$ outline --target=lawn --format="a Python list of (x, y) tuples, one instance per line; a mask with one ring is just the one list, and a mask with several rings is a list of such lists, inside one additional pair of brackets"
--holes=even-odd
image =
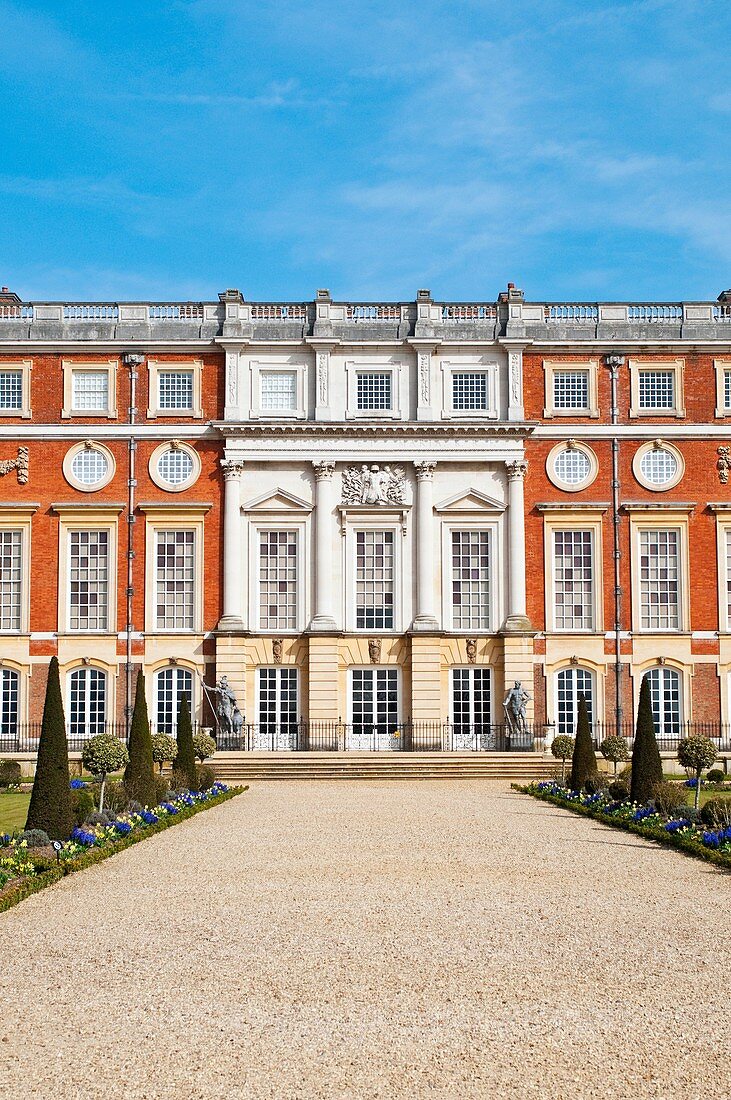
[(30, 791), (26, 792), (6, 792), (0, 793), (0, 833), (11, 833), (15, 830), (24, 829), (30, 798)]

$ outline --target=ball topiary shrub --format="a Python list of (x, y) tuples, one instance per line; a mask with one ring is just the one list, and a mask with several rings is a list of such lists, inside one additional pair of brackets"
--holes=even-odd
[(687, 805), (685, 788), (681, 785), (670, 781), (663, 781), (655, 785), (652, 794), (652, 800), (658, 813), (668, 817), (676, 815), (679, 810), (685, 809)]
[(619, 736), (609, 736), (602, 741), (600, 745), (600, 750), (605, 759), (613, 763), (614, 767), (614, 775), (617, 776), (617, 770), (618, 764), (628, 761), (630, 757), (629, 749), (624, 738)]
[(106, 811), (122, 812), (127, 807), (128, 799), (124, 785), (121, 780), (107, 779), (105, 787), (105, 797)]
[(708, 800), (700, 810), (700, 819), (702, 823), (712, 829), (725, 829), (731, 827), (731, 798), (716, 798)]
[(697, 810), (699, 804), (700, 784), (700, 779), (702, 771), (709, 767), (715, 762), (717, 755), (715, 746), (708, 738), (697, 735), (680, 740), (677, 751), (677, 759), (688, 775), (696, 779), (694, 805)]
[(0, 789), (4, 789), (20, 785), (22, 777), (21, 765), (17, 760), (0, 760)]
[(167, 776), (161, 775), (156, 775), (155, 778), (156, 803), (159, 804), (164, 801), (169, 797), (170, 789), (170, 781)]
[(616, 779), (609, 785), (608, 790), (609, 795), (616, 801), (625, 801), (629, 799), (630, 793), (629, 785), (621, 779)]
[(574, 749), (574, 738), (567, 735), (560, 735), (552, 740), (551, 749), (552, 754), (556, 759), (560, 759), (562, 763), (561, 776), (561, 782), (564, 783), (565, 779), (565, 774), (566, 760), (572, 757)]
[(51, 841), (48, 835), (44, 830), (38, 829), (27, 829), (18, 834), (17, 839), (26, 843), (28, 847), (45, 847), (50, 845)]
[(100, 734), (90, 739), (84, 746), (82, 752), (82, 761), (85, 768), (96, 778), (100, 780), (99, 805), (99, 812), (103, 812), (106, 779), (108, 774), (122, 769), (129, 762), (129, 757), (126, 747), (120, 739), (106, 734)]
[(215, 781), (215, 773), (213, 769), (204, 765), (198, 765), (196, 770), (197, 772), (197, 789), (201, 791), (209, 790), (213, 785)]
[(724, 782), (725, 774), (722, 769), (712, 769), (708, 771), (706, 778), (708, 782), (715, 784), (720, 784)]
[(608, 777), (603, 773), (598, 771), (585, 779), (584, 789), (589, 794), (594, 794), (602, 792), (608, 788)]
[(216, 750), (216, 742), (212, 737), (206, 734), (200, 733), (193, 737), (193, 745), (196, 758), (201, 762), (205, 761), (209, 757), (213, 755)]
[(70, 798), (74, 824), (77, 826), (81, 826), (90, 813), (94, 812), (95, 808), (95, 803), (92, 791), (88, 788), (70, 790)]
[(178, 746), (176, 740), (167, 735), (159, 733), (152, 737), (152, 751), (153, 761), (159, 765), (159, 772), (162, 773), (163, 767), (166, 762), (174, 762), (178, 754)]

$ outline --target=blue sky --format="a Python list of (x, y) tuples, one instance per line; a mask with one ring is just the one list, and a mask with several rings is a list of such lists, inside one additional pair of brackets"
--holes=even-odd
[(337, 299), (413, 299), (418, 288), (429, 287), (437, 299), (492, 300), (510, 279), (534, 299), (709, 299), (731, 285), (731, 5), (725, 0), (636, 0), (629, 2), (534, 0), (299, 2), (192, 0), (155, 5), (139, 2), (12, 3), (0, 0), (0, 279), (27, 299), (210, 299), (227, 286), (239, 287), (250, 300), (302, 300), (327, 286)]

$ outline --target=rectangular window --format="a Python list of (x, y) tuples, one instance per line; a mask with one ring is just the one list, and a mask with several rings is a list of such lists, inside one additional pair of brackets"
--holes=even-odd
[(156, 679), (157, 689), (157, 733), (162, 733), (176, 737), (178, 717), (182, 696), (186, 694), (191, 715), (194, 713), (192, 685), (193, 681), (192, 673), (188, 670), (178, 667), (172, 667), (164, 669), (157, 673)]
[(104, 530), (71, 531), (69, 559), (70, 577), (69, 629), (81, 631), (106, 630), (108, 624), (109, 558), (109, 533)]
[(486, 372), (455, 372), (452, 376), (452, 405), (454, 410), (486, 410), (488, 406), (488, 377)]
[(356, 397), (358, 410), (390, 410), (392, 406), (392, 376), (390, 372), (384, 373), (367, 372), (357, 374), (357, 382)]
[(731, 370), (724, 370), (724, 410), (731, 410)]
[(555, 370), (553, 375), (554, 389), (554, 407), (555, 411), (568, 410), (589, 410), (589, 372), (585, 370)]
[(72, 375), (72, 410), (79, 411), (108, 412), (108, 386), (109, 376), (107, 371), (73, 370)]
[(675, 372), (671, 370), (640, 370), (638, 378), (639, 394), (639, 409), (652, 409), (673, 410), (675, 406)]
[(291, 411), (297, 409), (297, 372), (277, 371), (275, 372), (262, 372), (260, 376), (261, 394), (261, 410), (266, 411)]
[(279, 668), (259, 668), (258, 673), (258, 730), (261, 746), (284, 749), (296, 748), (296, 741), (298, 717), (298, 684), (297, 669), (281, 667)]
[(680, 628), (679, 581), (679, 532), (675, 530), (644, 530), (639, 532), (640, 614), (641, 628), (651, 630), (676, 630)]
[(457, 630), (490, 630), (490, 535), (488, 531), (452, 531), (452, 629)]
[(191, 530), (165, 530), (156, 532), (156, 630), (193, 630), (194, 624), (195, 531)]
[(297, 571), (298, 533), (294, 531), (268, 531), (260, 531), (259, 554), (259, 628), (267, 630), (295, 630), (297, 626)]
[(13, 370), (11, 371), (0, 371), (0, 410), (22, 410), (22, 392), (23, 372), (19, 370)]
[(0, 631), (19, 631), (21, 625), (22, 531), (2, 530), (0, 534)]
[(390, 531), (356, 531), (356, 629), (383, 629), (390, 630), (394, 628), (394, 533)]
[(158, 375), (158, 406), (160, 410), (193, 410), (193, 371), (161, 371)]
[(16, 736), (18, 729), (19, 707), (19, 675), (16, 671), (4, 668), (0, 670), (0, 734), (4, 737)]
[(556, 630), (592, 630), (594, 626), (593, 559), (592, 534), (591, 530), (555, 530), (554, 535), (554, 624)]
[(396, 668), (379, 668), (377, 669), (353, 669), (352, 674), (352, 712), (353, 732), (356, 737), (369, 737), (374, 729), (388, 735), (392, 733), (398, 722), (398, 673)]

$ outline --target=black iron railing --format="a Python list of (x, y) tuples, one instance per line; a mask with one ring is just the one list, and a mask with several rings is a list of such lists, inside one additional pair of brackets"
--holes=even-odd
[[(7, 724), (0, 726), (0, 753), (36, 752), (41, 734), (41, 721), (30, 723)], [(68, 722), (66, 728), (68, 749), (71, 753), (83, 751), (84, 744), (94, 736), (101, 734), (113, 736), (126, 741), (126, 723), (117, 721), (83, 726)], [(156, 722), (150, 722), (151, 734), (162, 733), (175, 737), (175, 730), (166, 724), (158, 726)], [(199, 723), (193, 722), (193, 734), (200, 732), (202, 728)]]

